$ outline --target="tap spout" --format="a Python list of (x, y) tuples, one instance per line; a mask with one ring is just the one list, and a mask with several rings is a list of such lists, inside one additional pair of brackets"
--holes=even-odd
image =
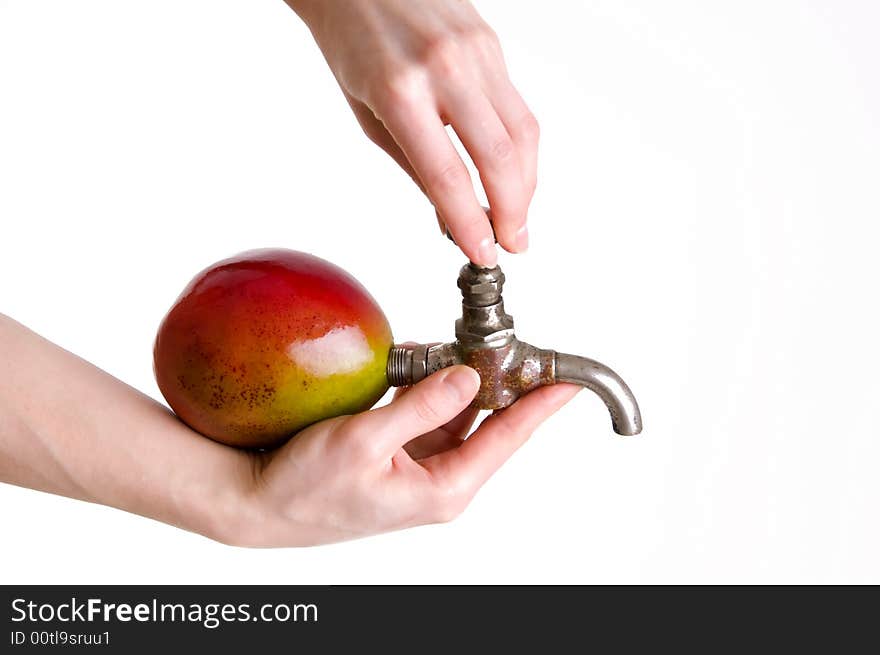
[(642, 428), (642, 421), (639, 407), (633, 394), (621, 377), (610, 368), (594, 360), (570, 354), (556, 353), (555, 381), (573, 383), (591, 390), (601, 398), (610, 413), (614, 430), (617, 434), (629, 436), (639, 434)]

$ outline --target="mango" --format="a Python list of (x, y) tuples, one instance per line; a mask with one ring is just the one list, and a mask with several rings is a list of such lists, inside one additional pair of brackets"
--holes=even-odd
[(240, 448), (274, 448), (305, 427), (326, 418), (360, 412), (372, 407), (387, 390), (386, 364), (393, 341), (389, 323), (375, 300), (357, 280), (336, 265), (309, 254), (285, 249), (251, 250), (216, 263), (199, 273), (185, 288), (160, 324), (154, 347), (154, 370), (159, 389), (176, 415), (197, 432), (219, 442)]

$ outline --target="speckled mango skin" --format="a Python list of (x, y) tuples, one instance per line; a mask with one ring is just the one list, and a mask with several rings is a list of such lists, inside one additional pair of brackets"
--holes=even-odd
[[(154, 370), (160, 391), (178, 417), (199, 433), (228, 445), (245, 448), (270, 448), (280, 445), (301, 429), (325, 418), (364, 411), (374, 405), (387, 390), (386, 364), (393, 341), (389, 323), (375, 300), (357, 280), (336, 265), (305, 253), (282, 249), (264, 249), (245, 252), (206, 268), (189, 283), (160, 325), (154, 347)], [(327, 353), (329, 342), (340, 335), (354, 346)], [(309, 361), (314, 350), (321, 356)]]

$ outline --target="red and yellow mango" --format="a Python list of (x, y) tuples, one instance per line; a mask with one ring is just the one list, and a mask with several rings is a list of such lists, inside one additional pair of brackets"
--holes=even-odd
[(154, 348), (154, 369), (160, 390), (178, 417), (201, 434), (231, 446), (268, 448), (279, 445), (306, 426), (329, 417), (360, 412), (372, 406), (388, 389), (385, 370), (392, 339), (389, 323), (374, 299), (359, 282), (336, 265), (308, 254), (284, 249), (265, 249), (245, 252), (209, 267), (191, 281), (165, 317), (159, 329)]

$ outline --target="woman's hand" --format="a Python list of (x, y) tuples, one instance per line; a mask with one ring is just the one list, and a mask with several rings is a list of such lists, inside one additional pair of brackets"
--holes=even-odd
[[(433, 0), (285, 0), (309, 26), (364, 132), (405, 170), (430, 198), (440, 218), (442, 230), (447, 227), (469, 260), (484, 266), (494, 266), (497, 259), (492, 226), (499, 242), (509, 252), (522, 252), (528, 245), (527, 210), (536, 185), (538, 124), (509, 79), (497, 38), (469, 2)], [(477, 200), (469, 174), (445, 130), (446, 123), (453, 127), (477, 168), (490, 205), (492, 225)]]
[(160, 404), (0, 314), (0, 481), (116, 507), (163, 521), (230, 544), (254, 546), (314, 545), (449, 519), (459, 513), (486, 479), (529, 437), (532, 431), (576, 393), (578, 387), (559, 385), (538, 389), (502, 412), (489, 417), (463, 442), (477, 414), (468, 406), (479, 384), (475, 371), (461, 366), (438, 372), (397, 396), (391, 404), (357, 415), (332, 419), (313, 425), (275, 451), (260, 453), (238, 450), (212, 441), (192, 431)]
[(399, 390), (392, 404), (360, 414), (327, 420), (306, 429), (278, 451), (256, 456), (251, 501), (252, 526), (230, 540), (238, 544), (264, 546), (308, 545), (349, 539), (423, 524), (449, 521), (463, 510), (483, 483), (524, 443), (539, 424), (569, 400), (580, 388), (568, 384), (538, 389), (509, 408), (486, 418), (472, 435), (465, 440), (478, 413), (468, 406), (479, 386), (479, 376), (471, 369), (458, 365), (430, 376), (409, 390)]

